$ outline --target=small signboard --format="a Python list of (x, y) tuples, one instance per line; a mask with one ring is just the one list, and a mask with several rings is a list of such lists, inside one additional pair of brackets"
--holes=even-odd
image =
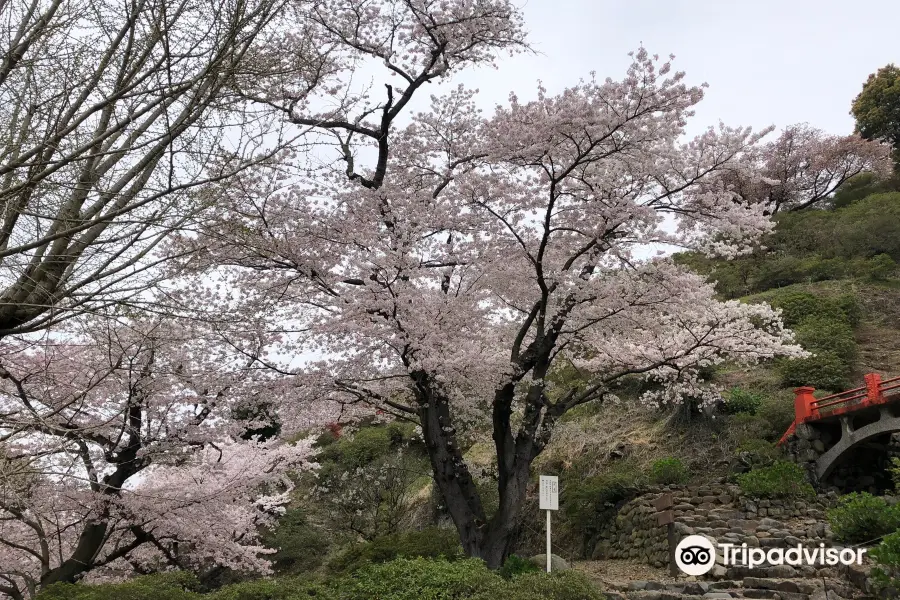
[(673, 507), (673, 497), (671, 493), (664, 493), (658, 498), (653, 502), (656, 511), (663, 511), (669, 509)]
[(674, 523), (674, 514), (672, 510), (668, 510), (657, 513), (658, 525), (666, 525)]
[(557, 476), (542, 476), (540, 478), (540, 510), (558, 510), (559, 488)]

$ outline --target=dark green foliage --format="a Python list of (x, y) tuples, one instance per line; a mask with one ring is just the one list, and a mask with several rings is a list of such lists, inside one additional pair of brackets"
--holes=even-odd
[(884, 537), (879, 545), (868, 552), (868, 556), (875, 560), (876, 566), (871, 570), (871, 575), (880, 589), (887, 591), (882, 597), (896, 597), (900, 591), (900, 530)]
[(763, 498), (778, 498), (811, 497), (815, 495), (815, 491), (806, 479), (803, 469), (797, 464), (785, 461), (776, 461), (770, 466), (754, 469), (737, 477), (738, 483), (742, 491), (750, 497)]
[(612, 464), (606, 472), (597, 476), (583, 477), (586, 467), (580, 467), (577, 463), (562, 473), (561, 482), (561, 515), (565, 522), (564, 526), (579, 535), (583, 550), (592, 549), (597, 535), (613, 516), (618, 505), (635, 496), (646, 483), (646, 477), (637, 464), (626, 459)]
[(386, 563), (369, 565), (355, 573), (324, 580), (292, 578), (261, 579), (227, 586), (210, 593), (199, 593), (196, 580), (183, 573), (140, 577), (124, 583), (95, 585), (69, 584), (54, 584), (39, 594), (36, 600), (350, 600), (603, 600), (602, 596), (584, 575), (573, 571), (549, 574), (519, 569), (507, 579), (489, 570), (480, 559), (466, 559), (453, 562), (419, 558), (415, 559), (400, 559)]
[(779, 368), (783, 385), (788, 386), (810, 385), (819, 389), (838, 391), (846, 388), (850, 383), (853, 362), (856, 358), (858, 350), (852, 327), (861, 320), (861, 311), (855, 296), (848, 294), (830, 298), (803, 292), (790, 291), (766, 294), (759, 298), (781, 309), (784, 323), (795, 330), (798, 342), (814, 355), (808, 358), (780, 361)]
[(856, 131), (866, 139), (876, 139), (883, 138), (889, 141), (896, 151), (900, 148), (900, 69), (893, 64), (888, 64), (869, 76), (860, 93), (853, 101), (851, 112), (856, 121)]
[(743, 413), (755, 415), (761, 406), (763, 399), (763, 394), (755, 391), (734, 387), (726, 393), (726, 401), (724, 405), (724, 411), (728, 414), (736, 414)]
[(310, 571), (321, 565), (329, 546), (329, 539), (323, 532), (309, 524), (304, 509), (300, 508), (292, 508), (287, 510), (285, 514), (279, 518), (277, 524), (273, 529), (262, 531), (262, 543), (268, 547), (276, 549), (276, 553), (269, 556), (277, 573), (294, 573)]
[(779, 370), (782, 376), (782, 383), (786, 386), (803, 386), (808, 385), (820, 389), (831, 391), (840, 391), (849, 387), (851, 370), (850, 366), (835, 355), (826, 352), (807, 358), (782, 361)]
[(370, 541), (380, 536), (395, 533), (408, 526), (407, 520), (417, 493), (427, 484), (432, 471), (420, 439), (414, 437), (414, 426), (406, 423), (370, 424), (362, 425), (354, 434), (346, 434), (323, 446), (317, 458), (319, 465), (313, 491), (317, 497), (316, 508), (318, 519), (340, 537), (362, 538)]
[(195, 592), (201, 587), (198, 581), (191, 573), (178, 572), (152, 575), (141, 577), (119, 584), (106, 584), (90, 585), (59, 583), (48, 586), (37, 596), (36, 600), (199, 600), (204, 597)]
[(487, 569), (482, 561), (474, 558), (452, 562), (418, 559), (400, 559), (387, 563), (367, 566), (355, 575), (341, 578), (333, 582), (332, 587), (335, 592), (335, 598), (341, 600), (452, 600), (470, 598), (481, 590), (499, 590), (503, 583), (502, 578)]
[(688, 472), (680, 458), (674, 457), (667, 457), (655, 461), (651, 466), (650, 475), (650, 479), (651, 483), (665, 485), (686, 483), (689, 477)]
[(868, 261), (868, 274), (871, 279), (878, 281), (884, 281), (896, 275), (898, 270), (898, 263), (886, 253), (882, 253), (872, 257)]
[(603, 596), (591, 582), (581, 573), (574, 571), (566, 571), (559, 573), (528, 573), (514, 578), (510, 581), (492, 590), (485, 590), (473, 596), (472, 600), (603, 600)]
[(336, 596), (325, 583), (314, 580), (287, 577), (275, 579), (263, 579), (235, 584), (224, 587), (212, 593), (199, 596), (196, 600), (304, 600), (312, 598), (319, 600), (334, 600)]
[(884, 497), (874, 496), (866, 492), (848, 494), (842, 498), (838, 506), (827, 511), (827, 518), (837, 539), (851, 543), (859, 543), (871, 541), (879, 537), (895, 531), (900, 527), (900, 506), (888, 504)]
[(393, 423), (386, 425), (368, 425), (360, 427), (355, 433), (335, 438), (331, 433), (323, 434), (318, 442), (322, 450), (317, 459), (320, 465), (330, 472), (320, 473), (320, 477), (329, 475), (331, 470), (339, 472), (350, 471), (369, 465), (379, 459), (395, 454), (398, 448), (408, 445), (415, 445), (418, 441), (413, 439), (414, 426), (410, 424)]
[(510, 579), (523, 573), (538, 572), (542, 570), (539, 567), (529, 560), (514, 554), (511, 554), (497, 572), (500, 576), (506, 579)]
[(365, 466), (390, 453), (393, 445), (390, 433), (386, 427), (362, 427), (354, 433), (341, 437), (334, 443), (327, 445), (320, 455), (319, 462), (323, 464), (332, 463), (339, 471), (350, 470)]
[(862, 172), (843, 183), (830, 200), (830, 206), (835, 209), (844, 208), (869, 196), (893, 191), (897, 191), (898, 180), (894, 179), (883, 180), (876, 178), (872, 172)]
[(896, 271), (891, 271), (885, 258), (873, 259), (882, 253), (895, 262), (900, 262), (900, 193), (895, 191), (900, 184), (900, 177), (888, 182), (867, 182), (864, 178), (855, 192), (866, 195), (858, 199), (850, 188), (839, 190), (835, 197), (835, 210), (811, 210), (783, 213), (776, 215), (776, 229), (764, 240), (765, 250), (731, 260), (716, 260), (692, 253), (675, 254), (674, 259), (716, 282), (716, 289), (724, 298), (735, 298), (797, 284), (829, 280), (897, 276)]
[(330, 571), (338, 573), (355, 571), (366, 565), (386, 562), (399, 558), (437, 558), (442, 557), (452, 561), (463, 556), (457, 532), (450, 529), (428, 528), (420, 531), (403, 532), (380, 537), (370, 542), (355, 545), (334, 557), (328, 565)]
[[(771, 428), (771, 432), (776, 438), (781, 436), (793, 422), (795, 417), (794, 400), (794, 394), (790, 391), (769, 394), (764, 397), (757, 412), (757, 416), (760, 417), (770, 424)], [(765, 435), (755, 436), (769, 439), (770, 435)]]
[(870, 258), (880, 254), (886, 254), (894, 260), (900, 260), (900, 192), (891, 192), (872, 195), (839, 211), (832, 213), (836, 216), (831, 232), (831, 251), (845, 258)]
[(771, 442), (765, 439), (753, 438), (745, 440), (736, 450), (744, 463), (755, 469), (772, 466), (775, 463), (780, 455), (779, 449)]
[(804, 348), (810, 349), (817, 353), (827, 353), (836, 357), (843, 363), (850, 364), (856, 359), (858, 348), (853, 334), (853, 330), (848, 322), (824, 316), (812, 316), (801, 321), (795, 329), (796, 339)]
[(861, 318), (861, 310), (857, 298), (852, 294), (845, 294), (835, 297), (825, 297), (805, 292), (787, 291), (769, 294), (760, 298), (774, 307), (781, 309), (783, 321), (787, 327), (796, 328), (808, 320), (836, 322), (854, 326), (858, 324)]

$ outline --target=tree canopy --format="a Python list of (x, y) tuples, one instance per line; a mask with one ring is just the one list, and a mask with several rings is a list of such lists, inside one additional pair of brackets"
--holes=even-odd
[[(856, 120), (856, 131), (867, 139), (884, 139), (892, 145), (895, 151), (900, 150), (900, 68), (891, 63), (869, 76), (860, 93), (853, 101), (851, 113)], [(900, 165), (900, 155), (895, 155), (896, 162)]]

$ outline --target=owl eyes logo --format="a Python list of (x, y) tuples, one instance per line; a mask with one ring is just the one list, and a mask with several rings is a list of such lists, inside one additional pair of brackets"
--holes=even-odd
[(715, 550), (711, 541), (703, 536), (691, 535), (681, 540), (677, 546), (675, 553), (675, 561), (680, 570), (686, 574), (695, 576), (704, 574), (710, 571), (715, 563)]
[(709, 562), (709, 550), (699, 546), (690, 546), (683, 549), (681, 555), (681, 560), (687, 565), (704, 565)]

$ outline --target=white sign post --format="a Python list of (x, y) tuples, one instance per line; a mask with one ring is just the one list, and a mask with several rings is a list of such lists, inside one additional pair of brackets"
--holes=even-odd
[(557, 476), (540, 476), (540, 510), (547, 510), (546, 519), (546, 543), (547, 573), (551, 572), (552, 557), (551, 538), (551, 511), (558, 510), (559, 489)]

